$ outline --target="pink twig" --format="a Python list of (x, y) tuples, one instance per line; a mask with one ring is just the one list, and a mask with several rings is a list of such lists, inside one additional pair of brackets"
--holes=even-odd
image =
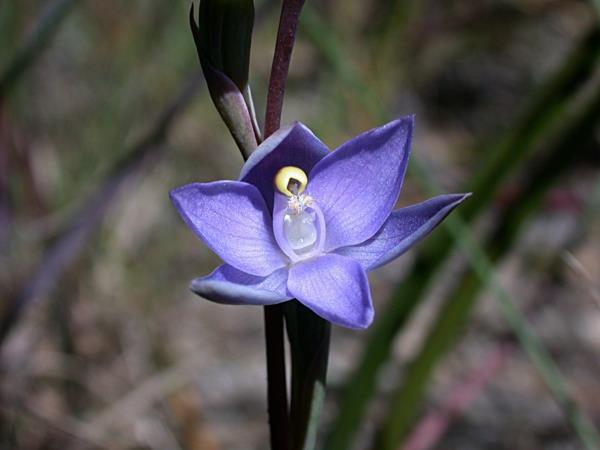
[(479, 366), (475, 368), (467, 378), (456, 385), (440, 407), (426, 415), (417, 425), (402, 447), (405, 450), (426, 450), (431, 448), (438, 442), (455, 418), (464, 412), (504, 365), (514, 349), (513, 344), (501, 343), (493, 349)]

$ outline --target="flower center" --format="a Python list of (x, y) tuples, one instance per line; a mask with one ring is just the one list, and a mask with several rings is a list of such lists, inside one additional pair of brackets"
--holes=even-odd
[(320, 210), (311, 197), (303, 193), (306, 187), (308, 180), (305, 173), (297, 167), (289, 166), (283, 168), (276, 174), (274, 182), (277, 189), (285, 198), (276, 194), (276, 203), (274, 213), (274, 230), (277, 241), (284, 252), (294, 261), (306, 258), (316, 250), (322, 247), (324, 234), (324, 221)]
[(317, 240), (317, 229), (314, 223), (315, 221), (315, 213), (310, 213), (306, 211), (302, 211), (298, 214), (292, 213), (287, 213), (284, 217), (284, 223), (283, 227), (285, 236), (293, 251), (299, 255), (304, 254), (312, 250)]

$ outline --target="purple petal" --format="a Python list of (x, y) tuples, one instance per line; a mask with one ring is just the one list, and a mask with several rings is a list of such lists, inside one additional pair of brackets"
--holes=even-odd
[(325, 252), (344, 246), (357, 244), (371, 238), (381, 227), (390, 214), (399, 194), (407, 165), (413, 126), (413, 117), (409, 116), (364, 133), (349, 141), (323, 159), (315, 166), (310, 174), (307, 190), (319, 205), (326, 219), (327, 237)]
[(306, 306), (323, 318), (333, 323), (346, 327), (363, 329), (369, 326), (373, 318), (373, 308), (366, 273), (359, 263), (349, 258), (334, 254), (328, 254), (294, 265), (290, 268), (287, 286), (290, 293)]
[(190, 289), (195, 293), (209, 300), (219, 303), (238, 305), (236, 304), (265, 305), (278, 303), (292, 299), (286, 291), (286, 283), (288, 275), (288, 269), (284, 267), (265, 277), (257, 277), (240, 271), (229, 265), (224, 264), (207, 276), (196, 279), (190, 284)]
[(219, 181), (210, 183), (195, 183), (186, 185), (171, 191), (170, 197), (178, 212), (190, 228), (218, 255), (227, 263), (244, 272), (258, 276), (266, 276), (287, 264), (287, 260), (275, 242), (272, 231), (271, 219), (262, 196), (254, 186), (246, 183), (234, 181)]
[(300, 168), (308, 174), (316, 163), (329, 153), (328, 148), (303, 124), (297, 122), (292, 125), (281, 129), (264, 141), (251, 155), (241, 170), (240, 180), (254, 185), (260, 190), (270, 210), (272, 210), (274, 190), (273, 184), (275, 175), (280, 168), (286, 166), (295, 166)]
[(385, 264), (401, 255), (431, 232), (452, 210), (466, 199), (471, 194), (451, 194), (438, 196), (421, 203), (406, 207), (393, 212), (378, 233), (370, 239), (359, 245), (337, 249), (336, 253), (353, 258), (358, 261), (365, 270), (372, 270)]

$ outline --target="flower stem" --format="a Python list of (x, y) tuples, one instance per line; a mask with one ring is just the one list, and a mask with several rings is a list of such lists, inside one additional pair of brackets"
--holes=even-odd
[[(281, 305), (264, 306), (267, 369), (268, 395), (268, 407), (271, 450), (289, 450), (289, 415), (286, 380), (286, 374), (283, 323), (283, 313)], [(286, 82), (300, 13), (305, 0), (283, 0), (279, 25), (267, 97), (264, 138), (266, 138), (279, 128)]]
[(267, 137), (280, 127), (281, 115), (286, 82), (288, 74), (300, 13), (304, 4), (305, 0), (283, 0), (282, 8), (270, 78), (267, 99), (265, 125), (265, 137)]
[(266, 342), (267, 376), (268, 385), (267, 390), (269, 423), (271, 450), (289, 450), (289, 416), (286, 381), (283, 317), (281, 305), (269, 305), (264, 307), (265, 334)]
[(282, 304), (290, 346), (292, 369), (292, 377), (290, 423), (291, 436), (290, 434), (291, 450), (314, 450), (316, 442), (321, 409), (325, 398), (327, 365), (328, 361), (331, 324), (297, 301), (293, 300)]

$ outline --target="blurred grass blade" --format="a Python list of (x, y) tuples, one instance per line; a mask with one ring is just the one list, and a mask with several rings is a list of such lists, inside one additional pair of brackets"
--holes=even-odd
[(63, 21), (68, 15), (79, 0), (57, 0), (48, 6), (39, 19), (33, 32), (30, 37), (20, 49), (13, 58), (6, 69), (0, 74), (0, 99), (4, 98), (30, 66), (34, 63), (36, 59), (52, 40), (53, 36), (59, 29)]
[(591, 0), (593, 6), (595, 10), (598, 17), (598, 20), (600, 20), (600, 0)]
[(283, 304), (284, 311), (290, 346), (292, 361), (292, 390), (290, 420), (292, 429), (291, 434), (291, 450), (314, 450), (315, 446), (321, 410), (325, 395), (331, 324), (318, 316), (299, 302), (294, 300)]
[(564, 114), (566, 107), (576, 93), (590, 78), (598, 66), (600, 59), (600, 27), (593, 27), (565, 60), (555, 75), (535, 93), (532, 100), (521, 117), (516, 122), (509, 133), (495, 146), (486, 151), (487, 157), (481, 169), (476, 172), (476, 177), (469, 185), (467, 190), (478, 194), (460, 210), (467, 220), (474, 216), (487, 205), (498, 187), (515, 168), (536, 150), (536, 142), (547, 134)]
[(47, 249), (29, 278), (13, 298), (6, 302), (6, 307), (0, 320), (0, 348), (25, 311), (33, 301), (43, 296), (47, 298), (63, 275), (67, 268), (81, 251), (93, 232), (105, 216), (106, 212), (123, 190), (123, 186), (144, 167), (147, 162), (157, 156), (162, 148), (163, 142), (174, 122), (192, 100), (200, 85), (200, 72), (191, 78), (172, 101), (160, 114), (147, 134), (130, 148), (109, 170), (105, 178), (90, 196), (83, 202), (81, 207), (58, 235), (54, 241)]
[[(544, 137), (548, 130), (555, 127), (561, 115), (566, 109), (573, 96), (589, 78), (595, 68), (600, 57), (600, 30), (595, 28), (586, 35), (553, 77), (541, 87), (537, 96), (498, 146), (490, 152), (491, 157), (486, 163), (477, 180), (462, 190), (476, 192), (475, 196), (460, 209), (467, 222), (473, 220), (491, 200), (501, 185), (537, 148), (535, 144)], [(393, 340), (408, 319), (439, 268), (452, 249), (454, 241), (441, 229), (424, 242), (411, 273), (395, 292), (386, 311), (379, 315), (372, 329), (363, 355), (341, 398), (341, 405), (325, 447), (329, 450), (343, 450), (348, 448), (375, 390), (379, 370), (389, 357)], [(381, 122), (389, 119), (382, 103), (372, 96), (369, 88), (351, 63), (338, 38), (320, 19), (310, 7), (305, 12), (306, 25), (305, 32), (339, 78)], [(418, 164), (418, 160), (413, 153), (411, 165), (413, 170)]]
[[(374, 448), (381, 450), (390, 450), (398, 448), (409, 430), (436, 365), (459, 336), (477, 299), (477, 295), (482, 287), (491, 287), (502, 312), (522, 347), (538, 370), (587, 449), (600, 449), (600, 439), (592, 423), (574, 403), (559, 370), (508, 295), (495, 279), (493, 263), (499, 260), (510, 251), (523, 225), (539, 205), (548, 189), (579, 162), (590, 147), (594, 129), (600, 121), (600, 87), (595, 94), (571, 120), (572, 125), (553, 141), (552, 150), (547, 158), (532, 170), (515, 201), (507, 205), (483, 249), (473, 239), (466, 225), (456, 216), (448, 217), (447, 223), (452, 235), (459, 243), (473, 269), (465, 274), (456, 288), (449, 294), (440, 310), (420, 352), (410, 365), (402, 383), (392, 398), (389, 415), (384, 420)], [(427, 173), (423, 171), (419, 174), (427, 180)], [(430, 179), (427, 184), (434, 186)]]
[(198, 55), (211, 97), (218, 111), (231, 133), (235, 141), (246, 159), (256, 147), (259, 137), (254, 109), (248, 83), (248, 78), (251, 42), (254, 19), (254, 5), (252, 0), (202, 0), (199, 5), (198, 23), (195, 21), (193, 3), (190, 10), (190, 24)]

